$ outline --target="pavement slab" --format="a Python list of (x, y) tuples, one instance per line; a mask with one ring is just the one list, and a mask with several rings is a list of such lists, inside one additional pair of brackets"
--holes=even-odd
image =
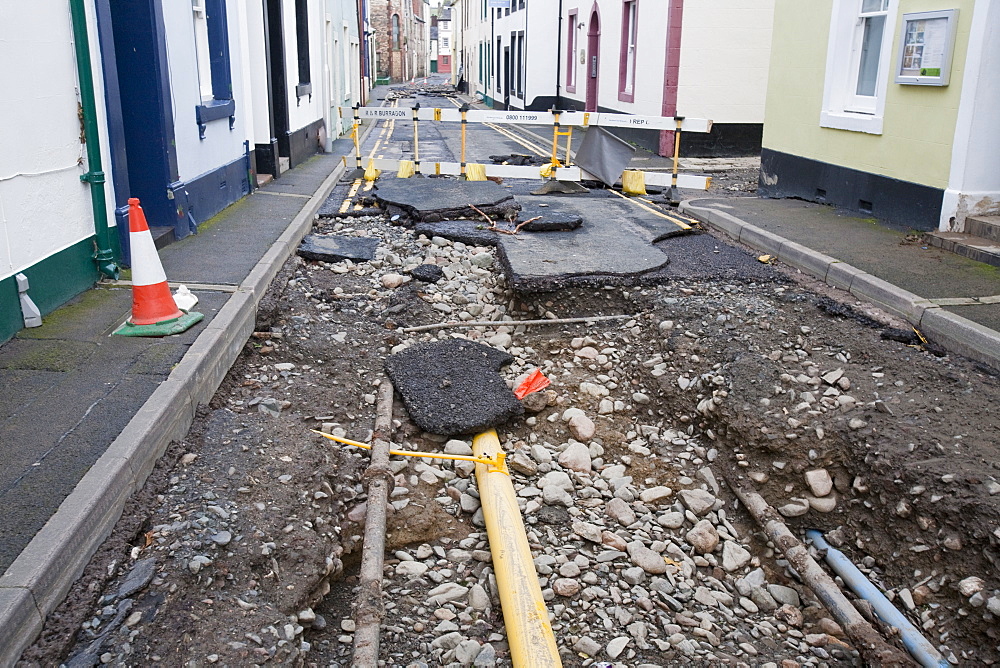
[(498, 372), (504, 366), (512, 362), (514, 357), (501, 350), (471, 341), (453, 339), (447, 341), (418, 344), (390, 356), (385, 361), (385, 370), (401, 396), (411, 418), (422, 429), (431, 433), (446, 435), (474, 434), (498, 426), (512, 418), (523, 414), (524, 409)]
[(309, 260), (329, 262), (339, 262), (345, 260), (349, 260), (357, 262), (366, 262), (374, 259), (379, 242), (378, 238), (366, 237), (327, 235), (307, 235), (303, 240), (297, 252), (299, 256)]
[(494, 218), (502, 218), (516, 213), (518, 205), (508, 190), (491, 181), (469, 181), (447, 178), (416, 178), (412, 179), (387, 179), (380, 182), (375, 191), (376, 198), (382, 204), (397, 207), (416, 220), (433, 222), (463, 217), (480, 217), (473, 205)]

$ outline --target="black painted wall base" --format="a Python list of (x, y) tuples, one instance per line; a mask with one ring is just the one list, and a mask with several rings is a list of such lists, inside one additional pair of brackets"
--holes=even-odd
[(320, 151), (319, 132), (324, 126), (324, 119), (319, 119), (296, 131), (288, 132), (289, 155), (290, 161), (289, 168), (293, 168), (303, 162), (316, 153)]
[(758, 196), (774, 198), (799, 198), (807, 201), (831, 204), (841, 208), (890, 223), (921, 231), (931, 231), (937, 229), (944, 194), (943, 190), (788, 154), (764, 148), (758, 189)]
[(250, 174), (245, 156), (241, 156), (235, 160), (191, 181), (183, 183), (170, 184), (178, 210), (188, 221), (191, 231), (205, 221), (251, 192)]
[(256, 173), (270, 174), (276, 179), (280, 177), (278, 145), (277, 139), (271, 139), (270, 143), (262, 144), (255, 144), (254, 155)]
[[(756, 156), (760, 154), (762, 141), (762, 124), (715, 123), (710, 133), (682, 133), (680, 156), (685, 157), (737, 157)], [(615, 136), (656, 154), (659, 150), (660, 131), (656, 130), (649, 130), (622, 128), (609, 129)], [(555, 96), (538, 96), (528, 105), (527, 110), (534, 111), (545, 111), (555, 107), (556, 100)], [(582, 111), (585, 107), (583, 102), (562, 97), (562, 106), (564, 110)], [(599, 112), (616, 113), (626, 113), (615, 109), (604, 107), (598, 107)]]

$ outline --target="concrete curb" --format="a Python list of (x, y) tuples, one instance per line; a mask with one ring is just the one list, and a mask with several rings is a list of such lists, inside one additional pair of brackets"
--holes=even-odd
[(695, 206), (689, 199), (681, 203), (679, 208), (684, 213), (755, 249), (774, 255), (781, 261), (879, 307), (911, 323), (930, 339), (952, 351), (1000, 370), (1000, 333), (994, 330), (947, 311), (932, 302), (846, 263), (754, 226), (728, 213), (709, 207)]
[[(210, 400), (253, 331), (258, 304), (277, 273), (311, 227), (316, 213), (347, 169), (341, 160), (198, 337), (165, 381), (161, 383), (119, 435), (0, 578), (0, 666), (14, 665), (24, 650), (40, 635), (45, 618), (60, 604), (97, 549), (113, 529), (133, 492), (139, 489), (171, 442), (183, 439), (192, 425), (198, 405)], [(362, 132), (362, 144), (375, 127), (374, 122)]]

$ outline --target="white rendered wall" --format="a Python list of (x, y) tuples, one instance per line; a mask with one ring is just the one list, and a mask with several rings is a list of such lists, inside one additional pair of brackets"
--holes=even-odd
[[(0, 128), (0, 238), (0, 279), (5, 278), (95, 234), (90, 187), (78, 179), (86, 170), (86, 149), (80, 141), (81, 126), (78, 118), (77, 71), (69, 4), (61, 0), (41, 0), (31, 3), (4, 2), (0, 7)], [(102, 148), (102, 161), (107, 180), (108, 222), (113, 226), (110, 161), (103, 102), (104, 96), (96, 24), (92, 9), (88, 6), (88, 28)]]
[[(268, 143), (270, 138), (267, 81), (262, 0), (245, 0), (237, 3), (237, 20), (241, 36), (238, 52), (230, 51), (231, 59), (238, 59), (244, 94), (243, 112), (248, 115), (244, 128), (252, 150), (255, 143)], [(236, 113), (241, 113), (240, 107)]]
[(294, 132), (323, 117), (322, 72), (322, 64), (324, 39), (323, 30), (325, 13), (320, 0), (307, 0), (310, 61), (310, 81), (313, 91), (312, 96), (305, 95), (300, 98), (296, 96), (295, 88), (298, 83), (298, 56), (296, 32), (295, 2), (283, 2), (283, 14), (286, 78), (288, 90), (289, 131)]
[(200, 139), (195, 108), (202, 103), (199, 83), (192, 5), (186, 2), (162, 3), (165, 34), (179, 180), (186, 182), (235, 160), (244, 154), (244, 141), (249, 135), (249, 123), (252, 119), (252, 106), (244, 91), (241, 52), (243, 48), (237, 4), (239, 0), (227, 0), (227, 21), (229, 38), (231, 77), (235, 106), (235, 127), (230, 131), (228, 118), (211, 121), (206, 127), (204, 140)]
[(710, 3), (684, 3), (677, 110), (681, 115), (711, 119), (717, 123), (763, 123), (775, 0), (716, 0)]

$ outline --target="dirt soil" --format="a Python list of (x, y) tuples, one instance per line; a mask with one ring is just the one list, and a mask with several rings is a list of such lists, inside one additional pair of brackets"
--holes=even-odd
[[(533, 442), (566, 442), (566, 427), (558, 417), (571, 405), (593, 416), (605, 463), (628, 463), (633, 479), (679, 488), (692, 482), (681, 474), (692, 458), (711, 461), (717, 476), (746, 480), (777, 508), (809, 495), (803, 473), (824, 467), (833, 476), (835, 509), (786, 518), (793, 531), (819, 527), (904, 608), (913, 622), (958, 665), (1000, 662), (1000, 626), (984, 604), (1000, 588), (997, 437), (1000, 384), (994, 373), (964, 359), (881, 338), (883, 330), (904, 324), (782, 266), (760, 265), (753, 276), (735, 276), (706, 257), (702, 274), (631, 288), (565, 290), (557, 294), (512, 294), (485, 261), (471, 268), (493, 274), (477, 294), (404, 281), (407, 258), (436, 262), (435, 245), (381, 219), (317, 220), (315, 232), (379, 236), (386, 244), (379, 260), (367, 266), (289, 260), (262, 304), (255, 333), (209, 406), (203, 406), (188, 437), (169, 451), (61, 607), (48, 618), (42, 638), (23, 655), (23, 665), (175, 665), (292, 663), (298, 665), (350, 665), (350, 614), (365, 500), (361, 477), (368, 454), (314, 436), (314, 428), (364, 441), (371, 433), (383, 361), (393, 348), (407, 341), (462, 335), (514, 349), (520, 361), (504, 373), (509, 382), (538, 366), (553, 380), (548, 403), (531, 418), (519, 418), (500, 429), (508, 451), (525, 451)], [(450, 549), (480, 528), (440, 486), (422, 476), (404, 477), (409, 494), (390, 517), (387, 574), (399, 563), (394, 551), (426, 545)], [(622, 322), (518, 328), (511, 326), (406, 334), (399, 328), (448, 320), (478, 301), (478, 319), (633, 314)], [(388, 665), (419, 665), (437, 619), (395, 618), (391, 609), (382, 654)], [(725, 508), (768, 574), (787, 573), (786, 566), (724, 487)], [(445, 438), (419, 432), (396, 400), (394, 440), (416, 450), (440, 450)], [(601, 414), (600, 398), (580, 387), (598, 377), (631, 408)], [(154, 558), (155, 570), (147, 587), (117, 595), (126, 576), (146, 558)], [(638, 653), (628, 664), (684, 661), (654, 649)], [(762, 647), (753, 664), (790, 657), (785, 646)], [(752, 258), (716, 238), (702, 252)], [(981, 595), (960, 594), (957, 584), (972, 575), (984, 580)], [(482, 638), (504, 631), (498, 606), (493, 606)], [(705, 444), (693, 455), (671, 445), (676, 436)], [(564, 651), (564, 665), (589, 665), (578, 652)], [(629, 446), (639, 437), (655, 456), (641, 457)], [(503, 641), (497, 641), (498, 665), (510, 665)], [(849, 653), (829, 658), (826, 665), (858, 661)], [(735, 174), (728, 185), (743, 188), (753, 179)], [(580, 358), (582, 344), (597, 350), (599, 358)], [(470, 257), (494, 251), (459, 247)], [(670, 240), (674, 254), (682, 251), (683, 238)]]

